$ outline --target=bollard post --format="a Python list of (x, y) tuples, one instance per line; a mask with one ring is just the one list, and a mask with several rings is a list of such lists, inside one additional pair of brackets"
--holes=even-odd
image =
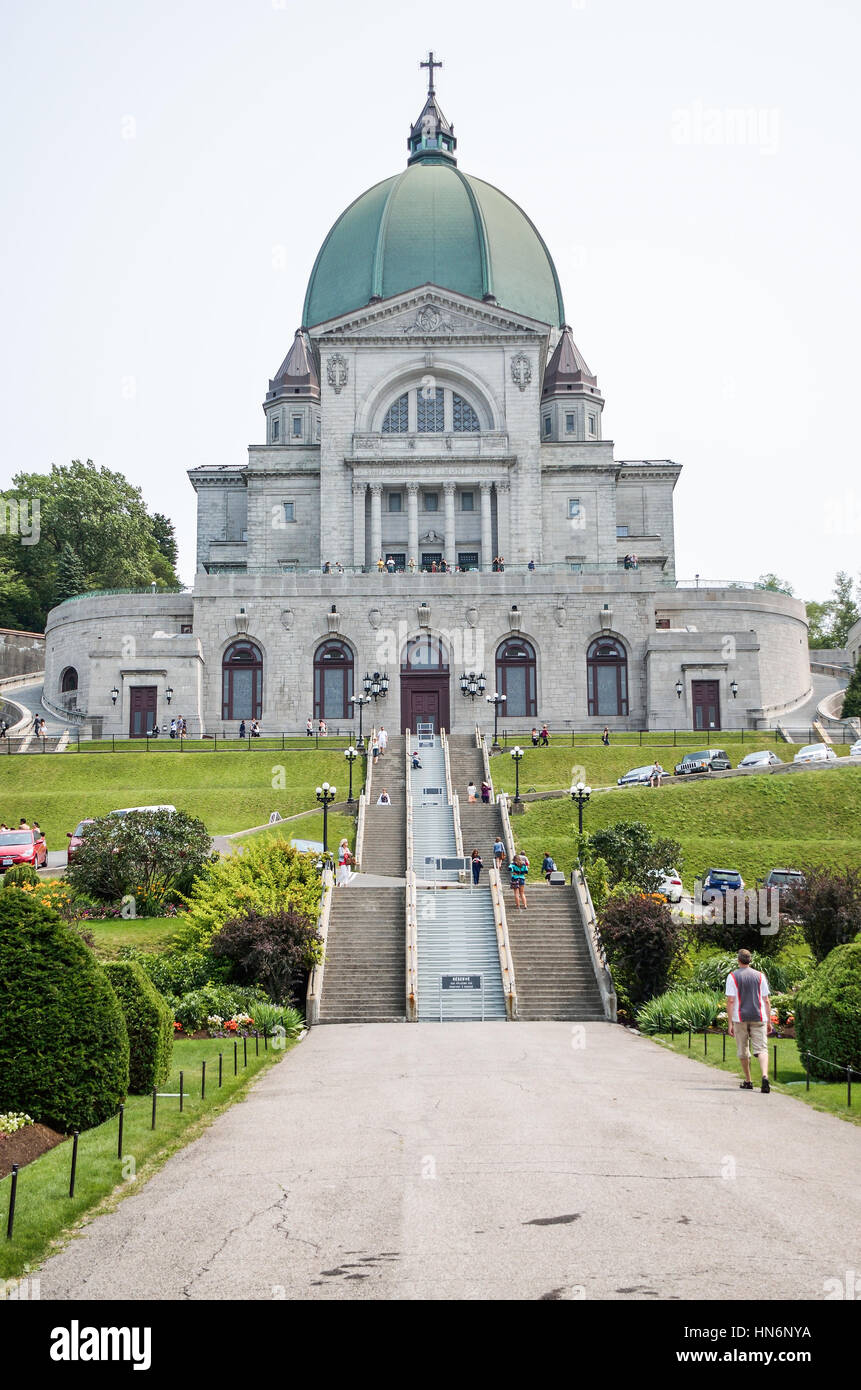
[(704, 1055), (707, 1055), (708, 1032), (706, 1028), (703, 1035), (704, 1037)]
[(265, 1052), (268, 1052), (268, 1034), (264, 1028), (264, 1048)]
[(244, 1052), (243, 1068), (247, 1067), (247, 1033), (243, 1035), (243, 1054)]
[(223, 1079), (223, 1053), (219, 1051), (219, 1078), (218, 1083), (220, 1089), (222, 1087)]
[(671, 1018), (671, 1043), (674, 1043), (674, 1020), (675, 1019)]
[(688, 1032), (688, 1048), (690, 1051), (692, 1039), (692, 1031), (690, 1026)]
[(201, 1100), (205, 1099), (206, 1073), (206, 1062), (204, 1058), (202, 1061)]
[(7, 1225), (7, 1239), (12, 1239), (13, 1230), (19, 1166), (17, 1163), (12, 1163), (11, 1176), (10, 1195)]
[(155, 1131), (156, 1123), (157, 1093), (157, 1088), (154, 1086), (152, 1090), (152, 1108), (151, 1129)]
[(723, 1030), (722, 1041), (722, 1060), (725, 1061), (726, 1059), (726, 1041), (727, 1035), (726, 1030)]
[(775, 1041), (774, 1046), (773, 1078), (776, 1082), (778, 1078), (777, 1055), (777, 1044)]
[(809, 1091), (810, 1087), (809, 1058), (809, 1052), (805, 1052), (804, 1057), (806, 1084), (806, 1090)]
[(234, 1038), (234, 1075), (236, 1076), (238, 1073), (238, 1041)]
[(852, 1102), (851, 1097), (851, 1089), (852, 1067), (847, 1066), (846, 1070), (847, 1082), (847, 1107), (851, 1107)]
[(124, 1105), (120, 1105), (119, 1110), (118, 1139), (117, 1157), (121, 1160), (123, 1155), (123, 1137), (124, 1115)]
[(74, 1197), (79, 1134), (76, 1130), (73, 1135), (73, 1145), (70, 1180), (69, 1195), (70, 1199)]
[(255, 1029), (255, 1055), (259, 1055), (259, 1031)]
[(183, 1111), (184, 1097), (184, 1072), (180, 1069), (179, 1078), (179, 1109), (181, 1113)]

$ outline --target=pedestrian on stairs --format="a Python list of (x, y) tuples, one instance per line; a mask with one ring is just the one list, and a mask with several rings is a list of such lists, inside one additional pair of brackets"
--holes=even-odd
[(379, 742), (381, 755), (384, 755), (387, 749), (388, 740), (389, 736), (383, 725), (381, 726), (379, 732)]
[(377, 805), (391, 805), (391, 798), (386, 788), (383, 788), (381, 793), (377, 801)]
[(549, 883), (550, 874), (557, 871), (557, 867), (553, 858), (548, 851), (545, 851), (542, 866), (542, 872)]
[(468, 802), (475, 803), (477, 799), (477, 789), (474, 782), (470, 781), (467, 788)]
[(483, 804), (489, 804), (491, 799), (492, 789), (490, 782), (483, 780), (481, 786), (481, 800)]
[(352, 871), (351, 867), (353, 860), (349, 847), (347, 839), (343, 838), (339, 845), (338, 852), (338, 886), (347, 886), (350, 882), (352, 875)]
[(481, 872), (483, 866), (483, 862), (476, 847), (471, 853), (471, 864), (473, 885), (478, 886)]
[(493, 851), (495, 866), (500, 873), (505, 854), (505, 847), (503, 842), (498, 835), (493, 844)]
[(525, 883), (529, 868), (529, 861), (525, 854), (518, 852), (509, 864), (510, 883), (514, 894), (515, 907), (525, 910), (527, 906), (525, 895)]

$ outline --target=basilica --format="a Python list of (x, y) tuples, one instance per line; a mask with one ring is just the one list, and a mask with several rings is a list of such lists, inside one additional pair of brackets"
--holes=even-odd
[[(46, 626), (45, 706), (97, 732), (139, 736), (181, 714), (191, 735), (235, 733), (241, 720), (259, 719), (263, 733), (304, 730), (308, 718), (358, 733), (358, 700), (369, 686), (384, 703), (374, 714), (391, 729), (415, 728), (417, 720), (459, 732), (493, 719), (519, 733), (542, 721), (553, 729), (686, 728), (710, 734), (723, 728), (766, 727), (810, 694), (806, 616), (801, 602), (749, 583), (676, 575), (673, 494), (681, 469), (672, 459), (617, 459), (604, 425), (604, 396), (568, 322), (553, 258), (532, 220), (506, 193), (459, 168), (456, 136), (436, 97), (434, 55), (428, 55), (428, 96), (408, 136), (406, 167), (355, 198), (329, 230), (311, 271), (299, 328), (264, 394), (262, 441), (249, 447), (247, 462), (213, 461), (188, 472), (197, 496), (197, 567), (189, 591), (81, 595), (54, 608)], [(703, 570), (721, 550), (710, 518), (703, 517)]]

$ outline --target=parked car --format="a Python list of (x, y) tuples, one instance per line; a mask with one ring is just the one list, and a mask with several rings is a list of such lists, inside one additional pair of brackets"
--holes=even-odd
[(675, 774), (680, 776), (711, 771), (721, 771), (731, 769), (731, 763), (726, 752), (720, 749), (710, 749), (702, 751), (686, 754), (681, 761), (675, 768)]
[(760, 769), (773, 766), (783, 765), (782, 761), (772, 750), (760, 750), (746, 755), (738, 764), (739, 769)]
[(79, 823), (73, 832), (67, 832), (67, 837), (69, 840), (67, 860), (71, 861), (75, 854), (81, 846), (84, 837), (87, 832), (87, 828), (95, 823), (94, 818), (86, 818)]
[(0, 831), (0, 873), (15, 865), (28, 864), (36, 868), (47, 866), (48, 851), (44, 835), (31, 830)]
[(859, 739), (850, 746), (848, 756), (851, 758), (861, 758), (861, 739)]
[(124, 817), (132, 812), (157, 812), (161, 811), (176, 812), (176, 807), (172, 805), (164, 804), (162, 805), (151, 805), (123, 808), (111, 811), (109, 814), (117, 817)]
[(794, 755), (793, 763), (806, 764), (821, 762), (836, 762), (837, 754), (830, 745), (823, 743), (817, 743), (803, 747)]
[(682, 900), (683, 888), (681, 877), (676, 869), (665, 869), (663, 878), (656, 891), (669, 902), (678, 903)]
[(745, 886), (742, 876), (738, 871), (718, 868), (709, 868), (702, 877), (702, 899), (704, 903), (715, 901), (718, 897), (722, 897), (731, 892), (743, 891)]
[(653, 764), (646, 766), (633, 769), (625, 774), (616, 781), (619, 786), (634, 785), (647, 785), (652, 774)]
[(762, 882), (762, 886), (768, 888), (778, 888), (783, 890), (793, 888), (802, 888), (806, 886), (806, 877), (800, 870), (783, 868), (775, 868), (770, 871), (766, 879)]

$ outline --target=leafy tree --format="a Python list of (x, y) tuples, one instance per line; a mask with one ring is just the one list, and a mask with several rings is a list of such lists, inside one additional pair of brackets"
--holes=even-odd
[(861, 657), (860, 655), (845, 692), (842, 709), (842, 715), (843, 719), (854, 718), (861, 718)]
[(682, 926), (675, 922), (666, 904), (646, 895), (635, 894), (627, 898), (610, 898), (600, 920), (602, 938), (609, 956), (612, 970), (633, 1008), (666, 991), (671, 973), (684, 954), (685, 944)]
[(831, 645), (835, 648), (846, 647), (849, 631), (861, 615), (853, 593), (853, 582), (851, 577), (846, 571), (839, 571), (835, 577), (830, 628)]
[(183, 812), (158, 811), (154, 812), (131, 812), (122, 818), (113, 816), (101, 817), (91, 826), (67, 871), (67, 878), (73, 891), (111, 900), (130, 894), (136, 899), (136, 912), (156, 913), (171, 896), (188, 892), (212, 854), (210, 837), (203, 822)]
[(290, 910), (317, 918), (321, 889), (315, 855), (298, 851), (284, 839), (244, 845), (239, 852), (206, 864), (190, 893), (186, 895), (187, 910), (178, 921), (177, 941), (180, 949), (202, 951), (207, 948), (213, 936), (230, 921), (254, 911), (264, 915)]
[(70, 544), (65, 542), (58, 560), (55, 593), (56, 601), (59, 602), (65, 599), (85, 592), (87, 588), (87, 578), (82, 562)]
[(861, 1051), (861, 943), (853, 942), (835, 947), (802, 984), (795, 998), (796, 1040), (800, 1054), (811, 1053), (808, 1064), (811, 1074), (823, 1079), (844, 1078), (846, 1066), (857, 1066)]
[(175, 568), (178, 561), (178, 549), (173, 524), (168, 517), (160, 513), (153, 513), (150, 520), (152, 535), (155, 546), (160, 555), (167, 560), (171, 568)]
[(768, 572), (759, 576), (757, 583), (757, 587), (770, 591), (779, 592), (786, 594), (790, 596), (794, 596), (794, 591), (791, 585), (787, 581), (782, 579), (772, 572)]
[(822, 962), (837, 945), (852, 940), (861, 929), (861, 870), (854, 868), (838, 871), (816, 867), (805, 867), (805, 887), (791, 890), (781, 902), (781, 911), (800, 922), (804, 938), (817, 962)]
[(819, 649), (828, 648), (831, 644), (830, 629), (833, 605), (828, 601), (822, 602), (810, 601), (805, 604), (809, 627), (808, 644), (811, 649)]
[(212, 938), (211, 949), (215, 956), (226, 957), (232, 964), (234, 978), (244, 984), (262, 986), (275, 1003), (301, 1002), (310, 969), (323, 958), (323, 944), (317, 930), (315, 919), (307, 914), (289, 909), (268, 914), (252, 911), (228, 923)]
[(582, 838), (580, 845), (580, 856), (587, 867), (600, 859), (604, 861), (611, 888), (623, 883), (634, 886), (644, 892), (656, 891), (668, 867), (682, 867), (683, 855), (681, 845), (672, 839), (655, 835), (644, 822), (622, 820), (614, 823)]

